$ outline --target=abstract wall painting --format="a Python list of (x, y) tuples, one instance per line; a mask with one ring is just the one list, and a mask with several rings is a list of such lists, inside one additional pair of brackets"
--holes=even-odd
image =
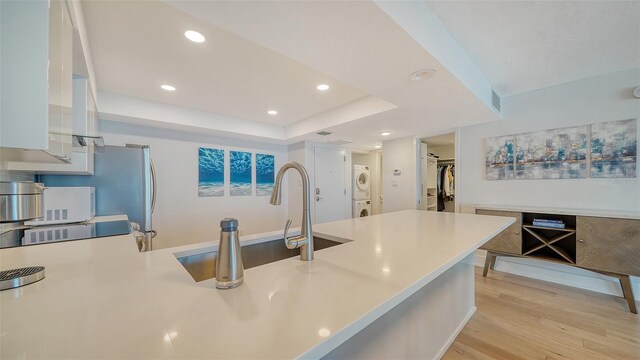
[(636, 177), (637, 153), (637, 123), (635, 119), (625, 120), (593, 124), (591, 128), (591, 178), (623, 178)]
[(252, 193), (252, 157), (250, 152), (236, 151), (230, 151), (230, 196), (250, 196)]
[(274, 182), (274, 155), (264, 154), (256, 153), (256, 196), (270, 196), (273, 190)]
[(588, 177), (587, 145), (588, 135), (588, 126), (572, 127), (521, 134), (516, 136), (516, 179), (572, 179)]
[(488, 180), (504, 180), (513, 179), (514, 175), (514, 136), (503, 136), (485, 139), (485, 156), (486, 178)]
[(198, 152), (199, 154), (198, 160), (199, 168), (198, 193), (198, 197), (224, 196), (224, 150), (218, 149), (204, 148), (200, 147)]

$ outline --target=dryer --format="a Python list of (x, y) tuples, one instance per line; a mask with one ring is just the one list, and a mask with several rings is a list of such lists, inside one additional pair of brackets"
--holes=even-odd
[(353, 165), (353, 200), (370, 200), (370, 181), (371, 183), (369, 166), (361, 165)]
[(371, 214), (371, 201), (369, 200), (354, 200), (353, 203), (353, 216), (354, 218), (370, 216)]

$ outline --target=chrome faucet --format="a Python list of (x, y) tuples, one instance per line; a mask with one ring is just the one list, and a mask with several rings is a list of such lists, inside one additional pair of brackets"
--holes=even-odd
[(306, 170), (301, 164), (292, 161), (285, 164), (278, 172), (271, 197), (270, 203), (274, 205), (281, 205), (281, 189), (282, 179), (286, 171), (292, 168), (297, 170), (300, 174), (303, 184), (303, 215), (301, 233), (299, 236), (288, 237), (288, 232), (292, 222), (290, 219), (286, 223), (284, 231), (284, 240), (287, 248), (290, 249), (300, 248), (301, 260), (306, 261), (314, 260), (314, 249), (310, 208), (310, 184), (308, 174)]

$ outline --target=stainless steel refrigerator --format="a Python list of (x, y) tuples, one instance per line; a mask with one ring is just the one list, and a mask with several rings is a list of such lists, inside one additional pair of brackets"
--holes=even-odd
[(62, 186), (95, 186), (96, 198), (96, 215), (109, 215), (126, 214), (131, 222), (139, 223), (141, 236), (141, 251), (148, 251), (153, 249), (153, 238), (156, 234), (152, 226), (152, 215), (155, 207), (156, 197), (156, 187), (155, 170), (151, 159), (149, 146), (127, 144), (127, 146), (106, 146), (99, 148), (95, 155), (94, 175), (39, 175), (38, 181), (43, 182), (47, 187)]

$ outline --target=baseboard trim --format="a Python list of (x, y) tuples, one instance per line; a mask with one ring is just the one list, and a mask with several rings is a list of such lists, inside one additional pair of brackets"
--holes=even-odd
[(434, 360), (440, 360), (444, 355), (449, 348), (453, 343), (459, 334), (469, 321), (477, 310), (477, 306), (473, 306), (454, 332), (443, 346), (438, 352), (434, 358)]
[[(621, 287), (617, 278), (610, 277), (578, 268), (528, 258), (506, 257), (498, 257), (495, 266), (495, 270), (546, 281), (616, 296), (622, 297)], [(486, 251), (480, 250), (475, 252), (474, 262), (475, 266), (483, 267), (486, 253)], [(632, 287), (637, 297), (640, 292), (640, 278), (631, 277)]]

